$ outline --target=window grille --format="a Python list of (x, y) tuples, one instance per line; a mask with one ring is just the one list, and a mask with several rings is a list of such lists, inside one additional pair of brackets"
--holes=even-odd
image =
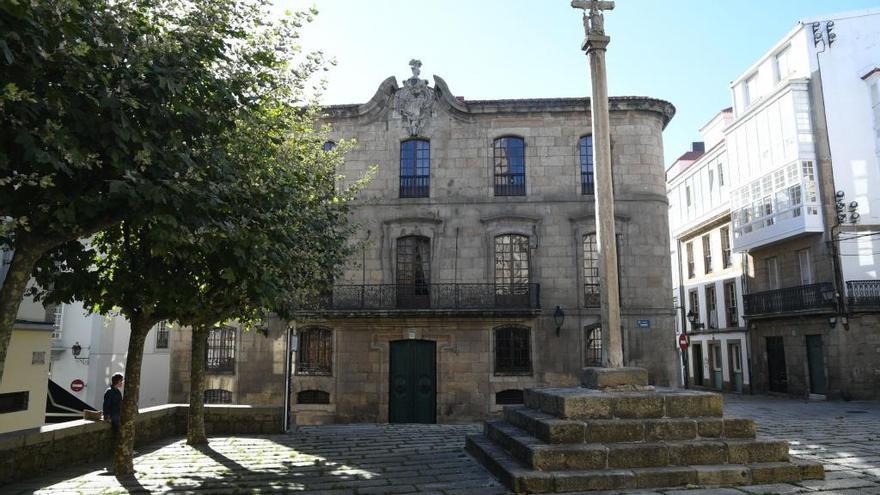
[(530, 346), (530, 329), (525, 327), (509, 326), (495, 329), (495, 374), (527, 374), (531, 372)]
[(588, 327), (584, 329), (584, 366), (602, 366), (602, 336), (601, 327)]
[(297, 393), (297, 397), (296, 402), (299, 404), (330, 404), (330, 394), (327, 392), (319, 390), (305, 390)]
[(20, 411), (25, 411), (28, 409), (29, 399), (29, 391), (21, 391), (23, 392), (4, 393), (0, 395), (0, 413), (8, 413)]
[(332, 330), (327, 328), (315, 327), (308, 327), (300, 330), (298, 338), (297, 374), (304, 375), (331, 375), (332, 371)]
[(156, 349), (169, 349), (169, 333), (167, 325), (165, 321), (157, 323), (156, 330)]
[(592, 136), (584, 136), (580, 138), (579, 144), (580, 156), (581, 177), (582, 195), (590, 195), (594, 194), (594, 166), (593, 145)]
[(204, 391), (204, 404), (232, 404), (232, 394), (230, 391), (221, 389), (208, 389)]
[(739, 327), (739, 322), (737, 305), (736, 282), (732, 280), (724, 283), (724, 293), (726, 317), (726, 321), (727, 327)]
[(495, 196), (522, 196), (526, 195), (525, 182), (525, 168), (524, 139), (516, 137), (506, 137), (494, 140), (493, 149), (495, 181), (494, 186)]
[(235, 358), (237, 330), (231, 327), (223, 327), (219, 328), (211, 328), (208, 340), (206, 363), (208, 372), (217, 373), (234, 373), (235, 369)]
[(430, 183), (430, 142), (426, 140), (409, 140), (401, 143), (400, 150), (400, 175), (399, 198), (412, 198), (429, 197)]
[(513, 234), (506, 234), (495, 237), (495, 291), (497, 296), (511, 296), (524, 297), (527, 305), (529, 294), (529, 240), (528, 236)]
[(496, 405), (509, 405), (524, 404), (524, 394), (523, 390), (515, 389), (508, 389), (496, 393), (495, 398)]
[(584, 289), (584, 303), (585, 307), (598, 307), (600, 304), (600, 286), (599, 263), (597, 247), (595, 234), (588, 234), (583, 236), (583, 267)]

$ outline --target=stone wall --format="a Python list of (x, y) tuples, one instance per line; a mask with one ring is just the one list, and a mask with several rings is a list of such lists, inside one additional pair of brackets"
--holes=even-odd
[[(44, 426), (40, 428), (9, 433), (0, 435), (0, 485), (22, 479), (38, 476), (59, 468), (66, 468), (103, 459), (109, 461), (112, 450), (112, 431), (109, 423), (98, 421), (79, 420)], [(267, 434), (280, 432), (282, 427), (282, 408), (270, 406), (229, 406), (207, 405), (205, 412), (206, 431), (210, 435), (251, 434)], [(187, 404), (170, 404), (142, 409), (136, 419), (136, 446), (146, 445), (162, 439), (185, 435), (188, 409)]]

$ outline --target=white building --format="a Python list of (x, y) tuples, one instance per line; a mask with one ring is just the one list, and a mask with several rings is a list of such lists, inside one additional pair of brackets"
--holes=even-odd
[[(880, 309), (880, 286), (877, 269), (880, 220), (880, 8), (803, 20), (731, 83), (733, 106), (729, 119), (722, 125), (726, 151), (725, 184), (729, 198), (733, 252), (742, 253), (744, 274), (742, 310), (747, 323), (753, 389), (802, 396), (858, 398), (880, 398), (880, 331), (876, 312)], [(712, 222), (712, 216), (721, 214), (707, 184), (710, 167), (699, 178), (696, 170), (691, 178), (672, 176), (684, 189), (671, 191), (671, 224)], [(702, 241), (691, 244), (697, 277), (709, 277), (701, 271)], [(701, 323), (712, 318), (699, 300)], [(688, 193), (696, 204), (687, 205)], [(686, 279), (683, 294), (690, 294)], [(709, 246), (716, 244), (710, 232)]]
[(724, 109), (700, 130), (705, 142), (694, 143), (694, 148), (680, 157), (667, 172), (667, 184), (670, 207), (670, 219), (674, 298), (680, 311), (677, 327), (679, 333), (687, 331), (690, 343), (687, 352), (687, 381), (690, 386), (711, 388), (742, 392), (748, 389), (750, 381), (747, 363), (747, 337), (742, 318), (742, 258), (731, 251), (729, 166), (723, 131), (732, 120), (732, 109)]

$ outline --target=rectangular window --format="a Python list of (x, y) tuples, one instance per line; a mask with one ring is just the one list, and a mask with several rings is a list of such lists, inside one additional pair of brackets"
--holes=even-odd
[(400, 148), (400, 177), (399, 198), (416, 198), (429, 197), (430, 185), (430, 141), (415, 139), (402, 142)]
[(737, 301), (736, 284), (734, 280), (731, 280), (724, 282), (724, 298), (726, 315), (726, 326), (732, 328), (739, 327), (739, 321), (737, 305)]
[(809, 248), (797, 251), (798, 257), (801, 281), (801, 285), (808, 285), (812, 284), (814, 279), (813, 276), (812, 261), (811, 250)]
[(719, 231), (721, 243), (722, 257), (722, 261), (723, 269), (731, 268), (732, 264), (732, 255), (730, 243), (730, 236), (729, 227), (722, 227)]
[(61, 340), (63, 333), (63, 314), (64, 304), (49, 304), (45, 306), (46, 317), (45, 317), (46, 321), (51, 321), (53, 324), (52, 340)]
[(689, 305), (688, 312), (693, 312), (697, 317), (697, 321), (700, 321), (699, 315), (700, 315), (699, 301), (699, 297), (697, 289), (691, 289), (689, 292)]
[(235, 373), (235, 358), (237, 329), (230, 327), (222, 327), (220, 328), (212, 328), (208, 337), (207, 358), (207, 371), (213, 373)]
[(156, 349), (169, 349), (169, 332), (166, 321), (161, 321), (156, 326)]
[(767, 286), (768, 290), (774, 290), (780, 288), (779, 280), (778, 261), (777, 257), (769, 257), (765, 259), (765, 267), (767, 274)]
[(707, 325), (708, 328), (718, 328), (717, 308), (716, 289), (714, 283), (709, 285), (705, 286), (705, 290), (706, 310), (708, 318)]
[(786, 78), (790, 75), (791, 71), (790, 52), (790, 45), (787, 46), (775, 56), (775, 70), (774, 76), (777, 83)]
[(692, 204), (691, 187), (690, 185), (686, 185), (686, 203), (689, 208)]
[(714, 171), (711, 169), (708, 170), (708, 174), (709, 192), (713, 191), (714, 187)]
[(718, 180), (719, 187), (723, 187), (725, 185), (724, 180), (723, 168), (723, 164), (719, 163), (717, 166), (717, 170)]
[(584, 366), (602, 366), (602, 336), (601, 327), (593, 325), (584, 328)]
[(744, 109), (751, 105), (755, 101), (757, 97), (757, 90), (756, 86), (757, 78), (757, 74), (753, 74), (753, 75), (746, 79), (742, 85), (743, 105)]
[(704, 273), (707, 274), (713, 271), (712, 263), (711, 248), (710, 236), (707, 234), (702, 237), (702, 243), (704, 262)]
[(531, 373), (530, 346), (530, 330), (524, 327), (511, 326), (495, 329), (495, 374), (526, 374)]
[(45, 364), (45, 354), (44, 350), (39, 352), (32, 352), (32, 365), (41, 365)]
[(301, 329), (298, 336), (298, 349), (296, 370), (299, 375), (332, 375), (332, 354), (333, 350), (332, 337), (332, 330), (328, 328), (312, 327)]
[(579, 148), (581, 172), (582, 195), (590, 195), (594, 194), (594, 178), (593, 147), (592, 136), (584, 136), (580, 138)]
[(598, 307), (600, 304), (600, 296), (599, 291), (600, 287), (599, 268), (599, 261), (595, 234), (588, 234), (583, 237), (583, 267), (584, 289), (584, 307)]
[(206, 389), (204, 393), (204, 404), (232, 404), (232, 395), (230, 391), (222, 389)]
[(29, 397), (29, 392), (27, 391), (20, 392), (6, 393), (0, 394), (0, 414), (5, 413), (9, 413), (21, 411), (25, 411), (28, 409)]
[(688, 277), (689, 279), (694, 278), (695, 274), (694, 263), (693, 242), (688, 242), (686, 245), (687, 261)]
[(493, 148), (495, 180), (494, 184), (495, 196), (522, 196), (526, 195), (525, 180), (525, 166), (524, 139), (517, 137), (496, 138)]

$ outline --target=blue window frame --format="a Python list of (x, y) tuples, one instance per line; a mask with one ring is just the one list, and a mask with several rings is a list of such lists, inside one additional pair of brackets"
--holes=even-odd
[(493, 147), (495, 181), (494, 186), (495, 196), (522, 196), (526, 195), (525, 180), (525, 166), (524, 139), (517, 137), (503, 137), (495, 140)]
[(335, 142), (331, 141), (326, 141), (322, 146), (323, 151), (327, 152), (331, 151), (336, 148), (337, 144)]
[(584, 136), (579, 139), (580, 160), (582, 195), (593, 195), (595, 186), (594, 179), (593, 147), (592, 136)]
[(430, 142), (426, 140), (415, 139), (401, 142), (400, 163), (400, 179), (399, 198), (414, 198), (429, 197), (430, 189)]

